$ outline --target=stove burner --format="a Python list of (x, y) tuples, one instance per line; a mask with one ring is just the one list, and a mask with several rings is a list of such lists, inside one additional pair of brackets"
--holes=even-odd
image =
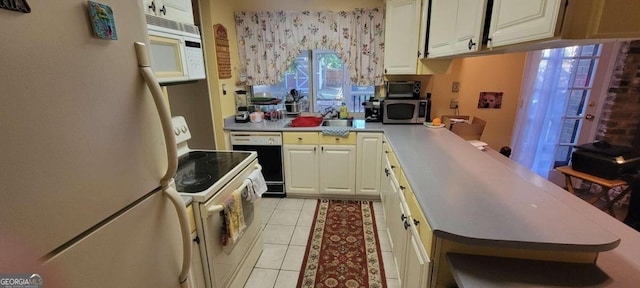
[(200, 151), (196, 151), (194, 152), (190, 152), (188, 157), (189, 157), (190, 160), (196, 160), (201, 159), (207, 157), (207, 153)]
[(182, 186), (195, 186), (203, 184), (207, 182), (212, 179), (212, 176), (208, 174), (188, 174), (190, 175), (186, 175), (178, 180), (178, 184)]
[(175, 177), (176, 189), (182, 193), (196, 193), (204, 191), (216, 183), (232, 170), (250, 155), (250, 153), (244, 152), (216, 151), (192, 151), (179, 157), (178, 168)]

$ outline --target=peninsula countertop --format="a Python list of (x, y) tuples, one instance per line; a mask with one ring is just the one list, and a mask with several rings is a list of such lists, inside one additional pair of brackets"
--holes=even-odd
[[(421, 125), (386, 125), (361, 121), (352, 130), (359, 132), (384, 132), (427, 219), (436, 236), (462, 243), (501, 247), (564, 251), (580, 251), (589, 252), (616, 251), (622, 235), (635, 235), (627, 230), (634, 231), (623, 224), (611, 232), (611, 222), (619, 222), (607, 215), (507, 158), (500, 160), (486, 152), (481, 151), (448, 130), (428, 128)], [(225, 120), (225, 130), (240, 131), (321, 131), (321, 127), (299, 128), (286, 127), (287, 121), (252, 123), (234, 123), (232, 117)], [(633, 243), (640, 243), (636, 237)], [(620, 229), (626, 231), (618, 233)]]

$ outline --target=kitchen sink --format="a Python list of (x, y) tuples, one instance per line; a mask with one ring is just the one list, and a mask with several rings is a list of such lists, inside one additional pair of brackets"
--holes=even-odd
[(329, 120), (324, 120), (321, 125), (322, 126), (345, 127), (351, 127), (353, 124), (353, 120), (349, 119), (327, 119)]

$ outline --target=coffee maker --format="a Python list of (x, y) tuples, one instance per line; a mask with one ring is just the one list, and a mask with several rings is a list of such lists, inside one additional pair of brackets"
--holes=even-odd
[(236, 102), (236, 109), (235, 122), (240, 123), (245, 123), (250, 121), (250, 113), (248, 105), (248, 99), (247, 91), (243, 90), (237, 90), (236, 92), (235, 90)]
[(363, 102), (362, 104), (365, 108), (365, 121), (368, 122), (381, 122), (382, 118), (382, 100), (371, 97), (368, 102)]

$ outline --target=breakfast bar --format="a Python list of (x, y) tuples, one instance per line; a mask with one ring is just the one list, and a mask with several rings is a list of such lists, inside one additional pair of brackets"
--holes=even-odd
[[(506, 157), (489, 148), (482, 152), (447, 129), (430, 129), (420, 125), (386, 125), (356, 120), (351, 128), (353, 132), (383, 132), (396, 157), (434, 236), (433, 262), (431, 287), (446, 287), (455, 284), (456, 267), (449, 267), (447, 254), (471, 254), (492, 257), (498, 256), (535, 261), (593, 264), (608, 276), (607, 280), (593, 287), (631, 287), (640, 281), (640, 235), (634, 230)], [(231, 131), (319, 131), (319, 127), (290, 128), (286, 126), (286, 121), (239, 124), (228, 118), (224, 129)]]

